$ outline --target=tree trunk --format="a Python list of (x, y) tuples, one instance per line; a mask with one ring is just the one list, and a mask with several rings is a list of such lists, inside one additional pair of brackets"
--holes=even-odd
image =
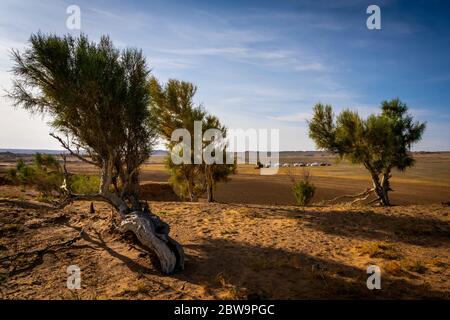
[(391, 191), (389, 180), (390, 176), (390, 174), (389, 172), (384, 174), (382, 179), (381, 186), (383, 194), (384, 204), (384, 205), (389, 206), (390, 206), (390, 202), (388, 193)]
[(205, 170), (206, 185), (207, 197), (207, 201), (210, 202), (214, 202), (214, 183), (212, 175), (212, 166), (210, 165), (206, 165)]
[(207, 201), (210, 202), (214, 202), (213, 190), (213, 186), (210, 184), (208, 184), (207, 189)]
[(187, 189), (190, 202), (196, 202), (196, 200), (194, 192), (194, 184), (191, 177), (190, 177), (188, 178), (187, 179)]
[(388, 191), (389, 191), (386, 187), (385, 183), (380, 183), (379, 177), (375, 175), (376, 176), (372, 175), (373, 184), (375, 192), (377, 195), (379, 199), (381, 205), (386, 206), (390, 206), (390, 202), (388, 196)]
[(123, 232), (129, 231), (133, 232), (144, 246), (155, 252), (160, 262), (162, 271), (166, 274), (171, 274), (177, 270), (184, 270), (184, 252), (182, 246), (180, 245), (168, 235), (169, 231), (169, 226), (158, 217), (149, 213), (136, 211), (129, 214), (122, 221), (120, 225), (120, 230)]
[[(104, 162), (101, 175), (100, 196), (115, 207), (119, 213), (121, 218), (120, 231), (125, 232), (130, 231), (134, 233), (138, 239), (143, 245), (156, 253), (160, 262), (162, 271), (167, 274), (171, 274), (177, 270), (184, 270), (184, 252), (181, 246), (174, 240), (169, 237), (169, 233), (170, 229), (168, 224), (164, 222), (158, 217), (150, 212), (148, 207), (143, 208), (142, 204), (138, 201), (138, 194), (134, 194), (128, 195), (133, 197), (131, 205), (134, 210), (130, 213), (130, 208), (124, 199), (115, 193), (109, 191), (109, 187), (112, 182), (112, 167), (111, 162)], [(138, 190), (138, 180), (127, 180), (129, 190)], [(137, 206), (139, 210), (136, 210)]]

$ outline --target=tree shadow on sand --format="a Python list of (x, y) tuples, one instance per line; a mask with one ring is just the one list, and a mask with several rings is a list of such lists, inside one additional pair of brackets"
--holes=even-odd
[(406, 215), (401, 216), (376, 213), (372, 211), (364, 211), (343, 213), (338, 211), (330, 211), (322, 213), (312, 213), (307, 211), (303, 214), (309, 223), (308, 227), (330, 234), (374, 240), (399, 242), (427, 247), (450, 246), (450, 223), (436, 219), (410, 216)]
[(332, 210), (332, 208), (328, 211), (311, 211), (307, 207), (305, 211), (297, 209), (274, 208), (269, 215), (255, 213), (253, 217), (266, 219), (283, 217), (284, 218), (296, 219), (305, 226), (325, 233), (339, 236), (371, 240), (399, 242), (427, 247), (450, 246), (450, 223), (442, 220), (424, 217), (405, 215), (395, 215), (387, 213), (379, 213), (375, 212), (369, 208), (366, 210), (349, 210), (349, 212)]
[(431, 290), (427, 285), (417, 285), (400, 278), (392, 278), (382, 272), (382, 290), (369, 290), (366, 285), (368, 275), (365, 270), (334, 261), (316, 257), (303, 253), (286, 251), (281, 249), (256, 246), (223, 239), (202, 239), (203, 243), (185, 245), (188, 259), (185, 271), (174, 275), (180, 280), (201, 285), (211, 292), (225, 292), (226, 296), (217, 296), (220, 298), (265, 299), (370, 299), (417, 298), (448, 298), (448, 293)]
[[(127, 256), (118, 252), (119, 251), (115, 250), (104, 240), (102, 235), (96, 230), (93, 235), (83, 231), (81, 235), (82, 239), (91, 245), (95, 248), (103, 250), (113, 257), (123, 262), (132, 272), (144, 274), (157, 274), (159, 271), (139, 263)], [(141, 246), (137, 240), (133, 239), (127, 239), (128, 244), (133, 244), (135, 249), (141, 252), (145, 256), (149, 255), (153, 265), (158, 266), (159, 262), (156, 256)], [(73, 226), (69, 224), (65, 224), (66, 226), (71, 228), (79, 232), (82, 232), (82, 227)]]

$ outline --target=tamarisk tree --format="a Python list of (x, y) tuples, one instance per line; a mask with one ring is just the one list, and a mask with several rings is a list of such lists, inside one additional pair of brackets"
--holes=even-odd
[[(227, 131), (216, 116), (208, 114), (201, 105), (195, 105), (193, 101), (197, 88), (192, 83), (171, 79), (164, 85), (160, 84), (154, 77), (150, 82), (150, 89), (152, 96), (151, 111), (154, 124), (159, 136), (165, 140), (168, 150), (175, 151), (178, 141), (172, 141), (172, 133), (178, 129), (184, 129), (188, 132), (190, 137), (196, 137), (195, 122), (200, 123), (202, 130), (217, 129), (223, 139), (216, 139), (215, 135), (210, 141), (203, 140), (203, 132), (197, 132), (202, 135), (201, 139), (202, 149), (212, 149), (211, 155), (215, 158), (213, 163), (206, 163), (203, 159), (200, 164), (194, 161), (194, 145), (191, 140), (187, 147), (190, 151), (190, 163), (173, 164), (170, 154), (166, 160), (166, 166), (171, 172), (170, 181), (180, 196), (191, 201), (197, 201), (200, 196), (206, 193), (208, 203), (214, 201), (214, 193), (217, 182), (225, 182), (229, 180), (229, 175), (236, 173), (236, 163), (226, 164), (226, 145), (220, 143), (225, 140)], [(219, 153), (215, 154), (216, 150), (222, 150), (222, 159)]]
[(150, 155), (155, 139), (155, 135), (148, 107), (151, 99), (148, 87), (150, 73), (142, 52), (136, 49), (117, 50), (108, 37), (102, 37), (98, 43), (90, 42), (84, 34), (76, 38), (69, 35), (63, 37), (38, 33), (31, 36), (30, 41), (31, 46), (23, 52), (12, 50), (14, 65), (12, 70), (14, 77), (13, 88), (9, 94), (16, 106), (20, 106), (30, 111), (49, 115), (52, 119), (50, 123), (54, 130), (52, 134), (70, 154), (83, 161), (99, 168), (101, 182), (98, 192), (94, 194), (74, 194), (66, 186), (66, 196), (60, 205), (65, 205), (77, 200), (102, 201), (109, 203), (117, 210), (121, 220), (120, 228), (121, 232), (132, 231), (143, 245), (156, 253), (160, 261), (163, 272), (170, 274), (177, 269), (183, 269), (184, 255), (182, 247), (174, 240), (169, 237), (169, 226), (149, 210), (147, 203), (139, 200), (139, 167)]
[(381, 115), (371, 115), (366, 119), (362, 119), (357, 113), (350, 110), (345, 110), (338, 115), (335, 121), (331, 105), (315, 104), (313, 117), (309, 123), (309, 135), (315, 142), (318, 148), (334, 153), (356, 164), (363, 164), (370, 174), (374, 186), (357, 196), (363, 196), (355, 201), (368, 199), (371, 194), (376, 194), (376, 198), (372, 202), (378, 202), (382, 205), (390, 205), (389, 193), (392, 189), (389, 181), (392, 176), (392, 169), (403, 171), (414, 164), (414, 160), (410, 151), (412, 145), (420, 140), (425, 129), (425, 123), (414, 122), (413, 117), (409, 114), (407, 105), (398, 99), (383, 101), (381, 105)]

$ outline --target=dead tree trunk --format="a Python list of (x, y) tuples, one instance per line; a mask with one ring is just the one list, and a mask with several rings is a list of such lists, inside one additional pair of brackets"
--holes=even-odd
[(170, 229), (167, 223), (163, 222), (160, 218), (150, 212), (147, 206), (139, 205), (139, 211), (134, 211), (130, 213), (130, 209), (123, 198), (128, 198), (131, 203), (133, 209), (136, 210), (139, 202), (137, 193), (138, 187), (138, 180), (132, 178), (130, 174), (126, 182), (128, 190), (133, 190), (132, 194), (122, 193), (120, 197), (109, 191), (109, 187), (112, 181), (112, 161), (105, 163), (102, 169), (102, 176), (100, 190), (101, 194), (111, 202), (119, 211), (121, 218), (120, 231), (124, 232), (129, 231), (133, 232), (137, 238), (143, 245), (156, 253), (160, 262), (162, 271), (166, 274), (172, 274), (176, 269), (184, 270), (184, 253), (182, 247), (175, 241), (169, 237), (169, 233)]
[[(102, 168), (100, 189), (98, 194), (77, 195), (72, 193), (67, 189), (68, 194), (66, 200), (60, 205), (62, 207), (74, 201), (101, 201), (106, 202), (113, 206), (119, 214), (121, 219), (119, 230), (124, 233), (129, 231), (135, 234), (138, 240), (148, 249), (155, 252), (160, 262), (162, 271), (166, 274), (171, 274), (178, 270), (184, 270), (184, 252), (182, 246), (169, 236), (170, 229), (168, 224), (163, 221), (157, 216), (150, 211), (147, 205), (140, 202), (137, 206), (138, 195), (122, 193), (118, 194), (109, 190), (112, 183), (112, 161), (104, 161)], [(135, 186), (129, 190), (137, 190), (139, 186)], [(127, 201), (131, 203), (127, 206)], [(67, 184), (65, 180), (63, 184)], [(137, 184), (137, 181), (132, 182)]]
[(169, 237), (169, 228), (167, 224), (160, 220), (160, 218), (147, 212), (132, 212), (123, 219), (120, 225), (120, 231), (125, 232), (129, 231), (133, 232), (141, 243), (146, 247), (155, 252), (160, 262), (162, 271), (166, 274), (171, 274), (176, 270), (184, 270), (184, 252), (181, 246), (174, 240)]

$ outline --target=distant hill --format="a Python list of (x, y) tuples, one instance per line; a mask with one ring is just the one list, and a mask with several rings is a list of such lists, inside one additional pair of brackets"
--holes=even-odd
[(168, 151), (164, 150), (155, 150), (152, 152), (152, 156), (166, 156), (168, 153)]
[[(31, 155), (39, 153), (44, 154), (52, 154), (56, 155), (61, 154), (68, 151), (63, 150), (59, 150), (41, 149), (1, 149), (0, 147), (0, 153), (6, 153), (18, 155)], [(167, 155), (167, 151), (165, 150), (153, 150), (155, 151), (151, 154), (154, 155)]]
[[(66, 152), (65, 150), (36, 149), (4, 149), (0, 148), (0, 153), (9, 153), (19, 155), (30, 155), (38, 153), (45, 154), (60, 154)], [(322, 151), (314, 151), (280, 151), (279, 154), (280, 157), (308, 156), (327, 155), (331, 155), (330, 153)], [(421, 154), (432, 154), (447, 153), (450, 151), (415, 151), (412, 153)], [(158, 149), (153, 151), (152, 156), (166, 156), (169, 151), (165, 150)], [(256, 151), (246, 151), (244, 156), (249, 157), (251, 153), (251, 155), (256, 156)], [(243, 156), (244, 152), (238, 152), (238, 156)]]
[(63, 150), (58, 150), (40, 149), (0, 149), (0, 153), (8, 153), (26, 155), (39, 153), (46, 154), (60, 154), (64, 152)]

